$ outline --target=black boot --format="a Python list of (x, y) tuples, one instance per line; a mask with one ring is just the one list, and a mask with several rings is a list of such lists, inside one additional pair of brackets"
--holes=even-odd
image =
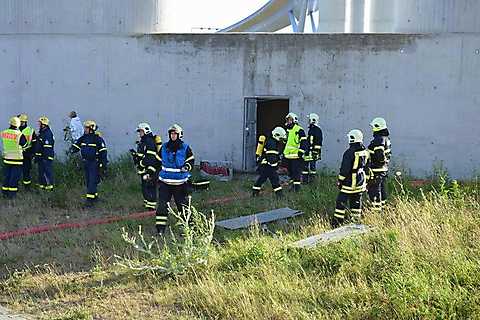
[(166, 226), (164, 225), (156, 225), (157, 235), (158, 236), (164, 236), (166, 232)]
[(345, 221), (343, 220), (345, 219), (341, 219), (334, 216), (331, 221), (331, 225), (333, 229), (335, 229), (343, 225)]
[(308, 174), (304, 174), (302, 178), (302, 182), (304, 185), (308, 185), (311, 182)]
[(299, 192), (301, 188), (301, 184), (296, 184), (295, 182), (292, 186), (292, 191), (295, 192)]
[(84, 205), (83, 206), (84, 209), (89, 209), (94, 207), (96, 202), (95, 199), (87, 199)]

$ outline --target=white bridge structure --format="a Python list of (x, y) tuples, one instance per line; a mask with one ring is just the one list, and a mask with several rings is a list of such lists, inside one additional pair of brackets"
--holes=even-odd
[[(344, 33), (430, 33), (453, 32), (480, 32), (480, 19), (476, 18), (480, 10), (480, 1), (476, 0), (271, 0), (261, 8), (244, 19), (220, 31), (223, 32), (276, 32), (291, 25), (293, 32)], [(306, 30), (306, 21), (310, 22), (311, 30)]]

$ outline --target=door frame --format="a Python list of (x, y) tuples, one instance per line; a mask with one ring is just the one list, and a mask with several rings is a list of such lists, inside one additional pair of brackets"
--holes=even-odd
[[(289, 103), (289, 111), (290, 109), (291, 96), (281, 95), (256, 95), (254, 96), (244, 96), (243, 103), (243, 112), (242, 135), (242, 171), (247, 172), (249, 171), (247, 158), (248, 152), (246, 149), (247, 140), (246, 137), (246, 131), (249, 130), (247, 125), (248, 101), (249, 99), (253, 99), (260, 100), (287, 100)], [(258, 103), (255, 108), (255, 125), (257, 122), (256, 114)], [(254, 134), (256, 141), (256, 126)]]

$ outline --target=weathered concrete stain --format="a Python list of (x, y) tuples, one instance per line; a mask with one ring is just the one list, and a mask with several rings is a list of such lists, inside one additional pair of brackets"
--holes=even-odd
[(380, 51), (395, 51), (415, 46), (416, 39), (428, 38), (433, 36), (426, 34), (276, 34), (273, 36), (269, 34), (244, 34), (240, 33), (196, 34), (173, 34), (164, 33), (160, 34), (134, 35), (133, 37), (141, 41), (151, 41), (161, 46), (173, 41), (178, 44), (183, 43), (187, 43), (196, 49), (203, 49), (207, 47), (211, 49), (220, 49), (236, 47), (243, 47), (251, 42), (264, 43), (268, 45), (272, 52), (276, 52), (304, 47), (310, 48), (317, 47), (327, 51), (334, 50), (334, 51), (367, 50), (374, 48)]

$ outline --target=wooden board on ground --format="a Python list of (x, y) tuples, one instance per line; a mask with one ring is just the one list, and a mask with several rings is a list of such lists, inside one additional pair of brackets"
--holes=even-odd
[(282, 208), (250, 215), (216, 222), (216, 225), (224, 228), (230, 230), (235, 230), (249, 227), (255, 224), (263, 224), (293, 217), (298, 216), (303, 214), (303, 212), (285, 207), (287, 208)]
[(343, 226), (323, 233), (319, 235), (317, 235), (298, 241), (293, 244), (294, 247), (303, 248), (310, 248), (332, 242), (337, 241), (350, 237), (366, 233), (372, 230), (372, 227), (366, 225), (360, 224), (352, 224)]

